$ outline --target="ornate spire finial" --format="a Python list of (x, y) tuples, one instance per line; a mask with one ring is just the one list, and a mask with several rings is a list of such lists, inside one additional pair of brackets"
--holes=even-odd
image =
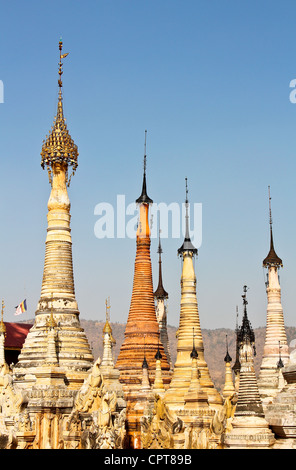
[(110, 297), (107, 297), (109, 298), (105, 300), (106, 310), (106, 321), (108, 321), (109, 323), (110, 319), (110, 307), (111, 309), (110, 302)]
[(58, 84), (61, 91), (62, 85), (62, 75), (63, 73), (62, 68), (63, 62), (62, 64), (62, 59), (63, 59), (68, 56), (69, 53), (63, 54), (62, 53), (62, 49), (63, 45), (62, 38), (60, 38), (59, 45), (60, 56), (59, 67), (59, 75)]
[(244, 294), (242, 295), (244, 308), (244, 313), (242, 322), (242, 326), (240, 327), (237, 335), (238, 341), (240, 344), (248, 341), (253, 345), (254, 351), (254, 356), (256, 355), (255, 342), (255, 336), (250, 322), (247, 315), (247, 308), (248, 302), (246, 297), (246, 293), (248, 289), (248, 288), (245, 284), (243, 287)]
[(153, 200), (149, 198), (147, 194), (146, 175), (146, 157), (147, 159), (146, 150), (146, 142), (147, 130), (145, 130), (145, 134), (144, 153), (144, 167), (143, 176), (142, 191), (141, 195), (136, 201), (136, 203), (143, 204), (152, 204), (153, 202)]
[(269, 215), (270, 235), (270, 250), (267, 256), (263, 261), (263, 267), (275, 266), (279, 268), (283, 266), (282, 261), (277, 255), (274, 248), (273, 237), (272, 218), (271, 205), (270, 186), (268, 186), (269, 200)]
[[(60, 57), (58, 74), (59, 74), (58, 82), (59, 90), (57, 111), (51, 131), (43, 143), (41, 154), (41, 165), (43, 169), (46, 167), (48, 171), (50, 184), (52, 181), (52, 169), (54, 164), (58, 163), (66, 166), (66, 179), (69, 187), (70, 183), (71, 177), (75, 172), (78, 166), (78, 149), (70, 135), (66, 125), (66, 123), (63, 112), (62, 91), (62, 76), (63, 72), (62, 67), (62, 60), (70, 53), (62, 54), (62, 48), (63, 44), (60, 38), (59, 45)], [(72, 166), (72, 174), (68, 180), (68, 167)]]
[(190, 238), (189, 229), (189, 215), (188, 210), (189, 206), (188, 197), (188, 193), (187, 176), (185, 179), (186, 194), (185, 201), (185, 206), (186, 210), (185, 219), (186, 226), (185, 227), (185, 238), (183, 244), (178, 250), (178, 253), (181, 257), (184, 252), (190, 252), (194, 255), (197, 255), (197, 250), (192, 243)]
[(162, 249), (161, 245), (160, 236), (161, 231), (159, 227), (159, 243), (157, 252), (159, 253), (159, 277), (158, 286), (154, 293), (154, 297), (157, 299), (166, 299), (168, 298), (168, 294), (165, 290), (163, 286), (162, 275), (162, 262), (161, 257)]
[(109, 298), (105, 300), (106, 310), (106, 320), (105, 324), (103, 328), (103, 334), (108, 333), (110, 336), (111, 342), (114, 344), (116, 344), (116, 342), (112, 335), (112, 329), (110, 323), (110, 311), (111, 307), (110, 302), (110, 297), (107, 297)]
[(225, 362), (229, 362), (229, 364), (232, 360), (232, 359), (229, 353), (228, 348), (228, 338), (226, 333), (226, 355), (224, 359)]

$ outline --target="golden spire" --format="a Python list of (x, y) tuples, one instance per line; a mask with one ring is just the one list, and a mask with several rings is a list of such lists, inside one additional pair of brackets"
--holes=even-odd
[(6, 327), (3, 320), (4, 311), (5, 305), (4, 306), (4, 301), (2, 298), (2, 303), (1, 316), (0, 329), (0, 333), (5, 335), (6, 333)]
[(110, 313), (109, 311), (111, 307), (110, 304), (110, 300), (109, 297), (107, 301), (107, 298), (105, 302), (106, 306), (106, 321), (103, 330), (104, 335), (106, 333), (108, 333), (110, 335), (110, 339), (113, 344), (116, 344), (116, 342), (112, 335), (112, 329), (110, 323)]
[[(77, 161), (78, 159), (78, 148), (71, 137), (67, 128), (63, 112), (62, 83), (62, 76), (63, 72), (62, 67), (62, 61), (69, 53), (62, 54), (62, 48), (63, 44), (60, 38), (59, 45), (60, 57), (58, 74), (59, 74), (58, 84), (59, 88), (57, 114), (55, 117), (53, 125), (49, 134), (43, 142), (41, 154), (41, 165), (43, 169), (47, 166), (50, 184), (52, 180), (52, 166), (56, 163), (65, 164), (68, 170), (68, 165), (72, 166), (72, 176), (75, 172), (78, 165)], [(69, 186), (71, 177), (68, 181)]]

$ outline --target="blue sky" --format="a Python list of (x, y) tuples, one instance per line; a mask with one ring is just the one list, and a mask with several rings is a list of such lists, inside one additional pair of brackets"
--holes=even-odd
[[(266, 325), (266, 297), (262, 264), (269, 248), (268, 203), (268, 184), (271, 188), (275, 248), (285, 265), (281, 273), (282, 299), (286, 326), (295, 326), (294, 302), (295, 268), (295, 153), (296, 104), (290, 102), (290, 81), (296, 77), (295, 28), (296, 5), (294, 1), (254, 1), (144, 0), (30, 1), (1, 2), (0, 80), (4, 82), (4, 103), (0, 104), (0, 211), (2, 224), (0, 250), (0, 296), (6, 301), (5, 320), (12, 321), (33, 317), (40, 295), (45, 249), (47, 202), (50, 191), (47, 174), (40, 166), (40, 153), (43, 140), (50, 130), (56, 110), (57, 98), (58, 41), (62, 35), (65, 52), (71, 52), (64, 62), (64, 109), (69, 130), (79, 148), (79, 166), (69, 189), (76, 293), (81, 319), (104, 320), (106, 298), (110, 297), (112, 321), (126, 322), (131, 296), (136, 245), (133, 239), (97, 239), (93, 230), (97, 219), (93, 209), (99, 202), (107, 202), (115, 206), (117, 195), (125, 195), (127, 205), (140, 196), (143, 164), (144, 133), (147, 128), (147, 170), (148, 194), (155, 202), (182, 203), (184, 199), (184, 178), (188, 177), (190, 202), (202, 203), (202, 243), (195, 263), (201, 328), (234, 328), (236, 304), (242, 310), (241, 296), (244, 283), (248, 285), (249, 315), (253, 327)], [(181, 262), (176, 253), (183, 240), (170, 238), (162, 240), (164, 285), (169, 294), (168, 324), (178, 325), (179, 315)], [(26, 316), (14, 317), (14, 308), (26, 295), (29, 310)], [(157, 239), (151, 245), (154, 284), (157, 285)]]

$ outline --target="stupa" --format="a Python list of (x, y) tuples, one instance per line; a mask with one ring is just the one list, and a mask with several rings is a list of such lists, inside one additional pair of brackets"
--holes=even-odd
[(171, 368), (171, 357), (169, 341), (167, 327), (167, 304), (168, 294), (163, 286), (162, 263), (161, 255), (163, 251), (162, 249), (160, 237), (160, 228), (159, 231), (159, 243), (158, 247), (159, 261), (159, 269), (158, 284), (157, 288), (154, 293), (154, 297), (156, 302), (156, 315), (159, 326), (160, 336), (160, 340), (163, 345), (167, 359)]
[(133, 287), (130, 308), (125, 330), (125, 336), (117, 359), (116, 366), (120, 371), (120, 380), (126, 393), (128, 434), (131, 440), (129, 445), (133, 448), (133, 441), (139, 441), (141, 432), (138, 412), (135, 416), (133, 412), (138, 396), (138, 392), (141, 387), (143, 372), (144, 349), (150, 382), (152, 386), (155, 378), (156, 362), (155, 355), (159, 349), (162, 356), (161, 364), (163, 381), (166, 387), (170, 381), (170, 366), (160, 339), (159, 325), (156, 316), (153, 290), (152, 269), (150, 253), (150, 230), (148, 218), (149, 206), (153, 202), (147, 194), (146, 173), (146, 130), (145, 132), (144, 171), (143, 175), (142, 192), (136, 202), (139, 206), (139, 220), (136, 238), (137, 249), (134, 270)]
[(280, 356), (283, 366), (289, 362), (289, 350), (284, 323), (283, 307), (281, 301), (281, 289), (279, 279), (279, 270), (283, 265), (282, 261), (277, 255), (274, 248), (272, 222), (271, 206), (270, 187), (269, 188), (269, 211), (270, 233), (270, 250), (263, 262), (263, 267), (268, 270), (266, 286), (267, 298), (267, 316), (265, 341), (261, 366), (258, 381), (259, 391), (264, 405), (270, 403), (284, 384), (281, 368), (278, 364)]
[(197, 365), (200, 375), (200, 383), (202, 390), (207, 393), (209, 404), (219, 408), (223, 402), (221, 395), (214, 387), (204, 355), (204, 348), (199, 316), (196, 293), (196, 278), (193, 263), (193, 257), (197, 255), (197, 250), (191, 241), (189, 231), (189, 215), (188, 211), (189, 205), (188, 198), (187, 177), (186, 180), (186, 197), (185, 201), (186, 213), (185, 219), (186, 223), (184, 242), (178, 251), (178, 255), (182, 258), (183, 262), (181, 281), (181, 305), (179, 327), (177, 333), (177, 357), (174, 365), (172, 378), (170, 386), (165, 395), (165, 401), (169, 408), (173, 410), (182, 409), (185, 403), (185, 395), (187, 392), (191, 381), (192, 369), (192, 360), (191, 356), (192, 348), (192, 334), (193, 328), (195, 333), (195, 347), (198, 354)]
[[(52, 314), (56, 325), (56, 353), (60, 365), (64, 368), (69, 386), (74, 389), (80, 388), (93, 362), (93, 356), (84, 331), (80, 324), (78, 307), (75, 295), (72, 254), (72, 245), (70, 223), (70, 202), (67, 190), (72, 176), (78, 167), (78, 149), (68, 131), (63, 111), (62, 80), (62, 60), (69, 54), (62, 54), (62, 39), (59, 43), (60, 58), (59, 67), (57, 114), (50, 132), (43, 144), (41, 154), (41, 165), (43, 169), (47, 167), (51, 191), (48, 203), (48, 222), (46, 242), (45, 259), (40, 299), (36, 310), (34, 324), (27, 336), (16, 366), (14, 370), (14, 379), (20, 387), (34, 383), (36, 379), (34, 372), (35, 368), (40, 366), (44, 363), (47, 353), (47, 340), (48, 322)], [(68, 176), (71, 168), (73, 173)]]
[(244, 306), (244, 313), (241, 327), (238, 332), (239, 355), (240, 363), (240, 373), (239, 388), (236, 406), (233, 419), (231, 423), (231, 430), (224, 435), (224, 448), (241, 449), (245, 449), (272, 448), (275, 442), (275, 438), (265, 418), (261, 399), (259, 393), (254, 366), (253, 348), (255, 353), (255, 336), (247, 315), (247, 305), (248, 303), (246, 298), (247, 286), (244, 286), (243, 302)]

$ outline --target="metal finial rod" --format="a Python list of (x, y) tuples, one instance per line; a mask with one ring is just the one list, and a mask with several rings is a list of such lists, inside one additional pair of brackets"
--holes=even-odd
[(145, 130), (145, 135), (144, 150), (144, 174), (146, 174), (146, 157), (147, 159), (146, 150), (146, 144), (147, 130)]
[(60, 38), (59, 45), (60, 56), (59, 67), (59, 77), (58, 84), (60, 88), (60, 92), (63, 85), (62, 86), (62, 81), (61, 77), (63, 73), (62, 68), (63, 62), (62, 64), (62, 59), (64, 59), (69, 53), (62, 54), (62, 50), (63, 46), (62, 38)]
[(188, 190), (187, 181), (187, 177), (185, 177), (185, 181), (186, 193), (186, 197), (185, 202), (188, 203)]
[(246, 310), (246, 306), (248, 303), (247, 299), (246, 298), (246, 293), (248, 289), (248, 288), (245, 284), (243, 287), (244, 294), (242, 295), (243, 301), (243, 303), (245, 307), (245, 312)]
[(270, 186), (268, 186), (269, 198), (269, 219), (270, 225), (272, 228), (272, 219), (271, 204), (270, 188)]
[(108, 297), (108, 300), (107, 298), (105, 302), (106, 306), (106, 321), (110, 321), (110, 307), (111, 309), (110, 302), (110, 297)]
[(189, 205), (188, 200), (188, 190), (187, 181), (187, 177), (185, 177), (186, 196), (185, 202), (186, 212), (185, 219), (186, 217), (186, 226), (185, 237), (188, 238), (189, 238), (189, 222), (188, 205)]
[(160, 226), (159, 228), (159, 241), (158, 248), (157, 252), (159, 253), (159, 259), (162, 257), (160, 256), (163, 251), (162, 250), (160, 237), (161, 231)]

